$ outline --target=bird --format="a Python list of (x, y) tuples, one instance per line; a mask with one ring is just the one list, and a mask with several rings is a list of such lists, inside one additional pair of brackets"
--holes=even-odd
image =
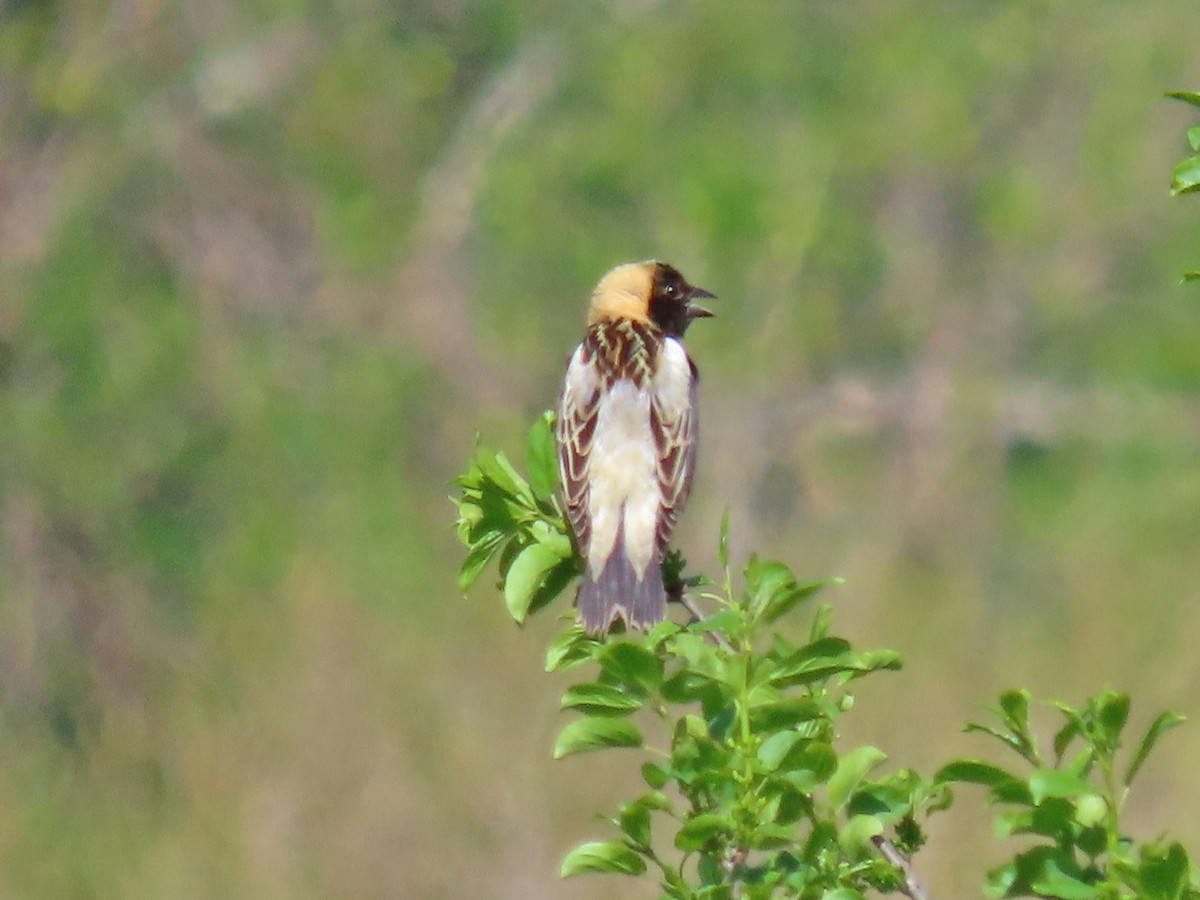
[(617, 265), (601, 278), (591, 296), (584, 339), (570, 356), (557, 410), (556, 435), (562, 499), (584, 568), (576, 602), (578, 616), (588, 634), (606, 635), (620, 619), (627, 629), (646, 631), (666, 617), (666, 596), (660, 568), (670, 538), (690, 494), (695, 469), (698, 431), (697, 400), (698, 371), (681, 342), (691, 322), (714, 314), (694, 301), (716, 296), (689, 283), (674, 266), (655, 260)]

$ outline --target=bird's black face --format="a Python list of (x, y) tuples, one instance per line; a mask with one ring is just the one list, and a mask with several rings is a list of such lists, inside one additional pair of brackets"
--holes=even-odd
[(712, 312), (692, 302), (699, 298), (714, 298), (714, 294), (689, 284), (675, 268), (664, 263), (658, 263), (655, 269), (649, 307), (649, 316), (667, 336), (681, 338), (693, 319), (713, 316)]

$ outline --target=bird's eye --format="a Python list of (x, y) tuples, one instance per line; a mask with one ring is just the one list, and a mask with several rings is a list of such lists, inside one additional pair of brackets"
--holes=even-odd
[(665, 297), (673, 299), (676, 298), (680, 292), (678, 285), (669, 282), (664, 288)]

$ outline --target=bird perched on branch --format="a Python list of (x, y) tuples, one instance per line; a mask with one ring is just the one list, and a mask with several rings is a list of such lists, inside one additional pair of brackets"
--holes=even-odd
[(666, 599), (660, 566), (671, 535), (690, 493), (697, 448), (696, 369), (680, 342), (692, 320), (713, 314), (693, 301), (715, 296), (688, 283), (674, 267), (654, 260), (617, 266), (602, 278), (592, 294), (585, 337), (569, 361), (557, 417), (558, 460), (567, 514), (586, 565), (577, 599), (578, 613), (588, 633), (605, 634), (619, 618), (630, 628), (647, 629), (665, 618)]

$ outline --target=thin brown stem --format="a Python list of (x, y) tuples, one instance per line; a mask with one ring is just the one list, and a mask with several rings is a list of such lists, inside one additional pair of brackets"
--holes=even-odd
[[(678, 602), (689, 614), (691, 623), (703, 621), (706, 617), (690, 596), (680, 588), (678, 591), (668, 591), (668, 599), (674, 602)], [(725, 635), (717, 631), (708, 631), (706, 633), (710, 640), (730, 653), (734, 652), (734, 647)]]
[(911, 900), (929, 900), (929, 896), (920, 883), (909, 859), (889, 840), (881, 835), (877, 835), (872, 840), (877, 850), (887, 861), (898, 869), (904, 877), (904, 883), (898, 889)]

